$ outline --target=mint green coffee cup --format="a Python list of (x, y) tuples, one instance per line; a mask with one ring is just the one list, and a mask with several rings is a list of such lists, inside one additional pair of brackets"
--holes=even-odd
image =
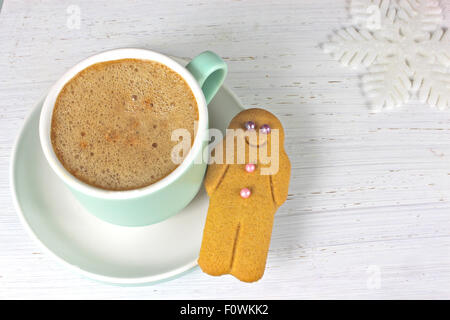
[[(50, 166), (56, 174), (67, 186), (83, 207), (102, 220), (118, 225), (127, 226), (143, 226), (153, 224), (164, 220), (181, 211), (195, 196), (201, 187), (206, 168), (206, 159), (203, 159), (203, 150), (208, 144), (208, 111), (207, 106), (221, 86), (227, 73), (227, 66), (221, 58), (211, 51), (206, 51), (197, 56), (185, 67), (167, 56), (148, 50), (142, 49), (126, 48), (108, 51), (95, 55), (84, 60), (73, 67), (62, 76), (50, 90), (44, 102), (40, 117), (39, 130), (40, 140), (44, 155)], [(198, 106), (199, 116), (196, 135), (192, 146), (188, 154), (180, 165), (165, 178), (149, 186), (143, 188), (123, 191), (113, 191), (101, 189), (87, 184), (79, 180), (69, 173), (59, 161), (53, 149), (50, 137), (52, 112), (57, 98), (63, 86), (79, 72), (93, 64), (106, 61), (117, 60), (126, 58), (150, 60), (162, 63), (177, 73), (186, 81), (193, 93)]]

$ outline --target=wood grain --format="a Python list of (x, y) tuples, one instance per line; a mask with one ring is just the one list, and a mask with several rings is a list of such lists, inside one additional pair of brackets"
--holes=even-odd
[[(360, 90), (360, 72), (344, 68), (321, 51), (319, 46), (333, 30), (349, 23), (345, 1), (177, 1), (55, 1), (5, 1), (0, 14), (0, 179), (0, 298), (127, 298), (144, 299), (191, 298), (450, 298), (450, 111), (440, 112), (414, 101), (401, 109), (383, 113), (371, 113)], [(231, 277), (211, 278), (197, 269), (176, 280), (146, 287), (116, 287), (91, 281), (71, 272), (40, 251), (25, 233), (13, 209), (8, 178), (11, 148), (26, 115), (64, 71), (83, 58), (101, 51), (120, 47), (142, 47), (188, 59), (209, 48), (223, 56), (230, 68), (226, 82), (246, 105), (267, 108), (281, 119), (286, 130), (286, 150), (292, 162), (292, 178), (288, 200), (277, 213), (265, 277), (257, 284), (244, 284)], [(69, 29), (67, 7), (77, 5), (81, 11), (80, 29)], [(380, 281), (373, 281), (379, 271)]]

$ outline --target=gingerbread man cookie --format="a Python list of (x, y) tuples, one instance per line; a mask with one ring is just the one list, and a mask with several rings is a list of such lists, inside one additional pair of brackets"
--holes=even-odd
[[(242, 111), (233, 118), (228, 128), (240, 130), (245, 133), (253, 133), (255, 139), (245, 136), (245, 143), (239, 143), (236, 136), (224, 138), (215, 151), (222, 150), (223, 159), (222, 163), (213, 163), (209, 165), (205, 180), (205, 187), (210, 199), (198, 264), (205, 273), (216, 276), (226, 274), (231, 274), (242, 281), (251, 282), (259, 280), (263, 275), (271, 236), (274, 214), (287, 198), (291, 167), (289, 159), (284, 150), (284, 131), (280, 121), (271, 113), (262, 109), (255, 108)], [(233, 156), (229, 156), (231, 150)]]

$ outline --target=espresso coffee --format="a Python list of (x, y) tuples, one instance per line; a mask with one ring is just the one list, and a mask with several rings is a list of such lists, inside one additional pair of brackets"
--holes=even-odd
[(51, 132), (51, 141), (55, 152), (62, 165), (75, 177), (93, 186), (109, 190), (128, 190), (144, 187), (154, 183), (170, 174), (179, 165), (172, 161), (171, 153), (174, 146), (180, 142), (171, 140), (172, 130), (183, 128), (190, 132), (192, 146), (195, 134), (194, 123), (198, 118), (198, 108), (194, 95), (186, 82), (179, 74), (162, 64), (150, 60), (123, 59), (95, 64), (83, 70), (68, 82), (61, 91), (56, 101), (52, 117)]

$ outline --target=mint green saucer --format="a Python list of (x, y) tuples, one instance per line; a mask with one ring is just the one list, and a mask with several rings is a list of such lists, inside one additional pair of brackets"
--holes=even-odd
[[(25, 121), (14, 148), (11, 164), (11, 186), (16, 210), (29, 234), (60, 262), (90, 278), (104, 282), (127, 285), (150, 283), (169, 279), (177, 276), (196, 266), (201, 243), (203, 227), (208, 207), (208, 198), (203, 188), (192, 202), (181, 212), (171, 218), (160, 223), (144, 227), (123, 227), (107, 223), (86, 212), (78, 203), (66, 187), (56, 176), (46, 162), (39, 143), (38, 128), (39, 116), (42, 105), (42, 100), (31, 112)], [(232, 117), (243, 108), (238, 99), (228, 88), (222, 87), (209, 106), (209, 121), (211, 128), (217, 128), (224, 131)]]

